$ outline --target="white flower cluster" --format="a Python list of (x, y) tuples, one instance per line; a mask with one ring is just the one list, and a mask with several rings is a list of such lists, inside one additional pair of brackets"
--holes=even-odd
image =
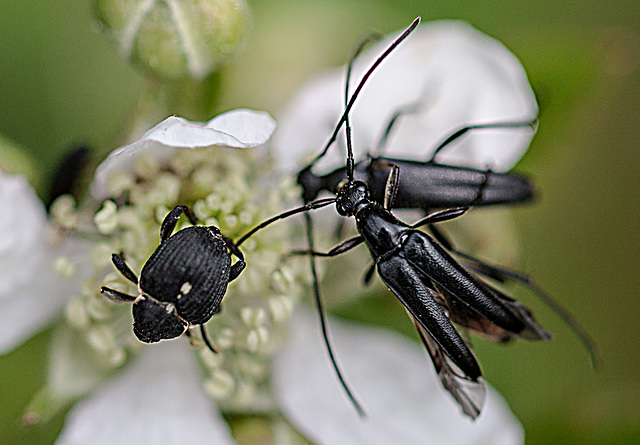
[[(293, 312), (305, 285), (299, 271), (307, 268), (307, 260), (282, 262), (282, 254), (290, 250), (292, 236), (281, 222), (242, 244), (248, 268), (229, 287), (221, 309), (205, 326), (220, 354), (201, 348), (196, 356), (185, 340), (165, 341), (145, 347), (132, 336), (130, 306), (104, 300), (99, 294), (101, 284), (136, 295), (138, 291), (110, 265), (110, 254), (121, 252), (136, 273), (159, 243), (159, 224), (173, 205), (189, 204), (203, 224), (217, 225), (232, 240), (262, 220), (279, 212), (294, 189), (291, 181), (274, 180), (264, 159), (254, 152), (233, 149), (260, 146), (268, 140), (276, 124), (264, 113), (236, 110), (202, 124), (171, 117), (146, 133), (139, 141), (115, 151), (98, 169), (91, 189), (98, 206), (60, 198), (50, 212), (59, 236), (50, 237), (44, 209), (23, 179), (0, 174), (0, 302), (0, 352), (9, 352), (53, 318), (67, 300), (64, 322), (55, 329), (50, 356), (48, 385), (32, 403), (26, 423), (46, 417), (81, 395), (92, 393), (72, 408), (57, 443), (62, 445), (82, 443), (113, 444), (236, 443), (216, 406), (229, 411), (280, 413), (309, 439), (321, 443), (407, 443), (514, 444), (523, 442), (522, 428), (495, 391), (489, 388), (486, 407), (474, 424), (463, 416), (440, 384), (422, 348), (387, 331), (329, 320), (334, 346), (347, 376), (369, 417), (361, 420), (347, 401), (328, 362), (315, 317), (303, 311)], [(534, 118), (537, 108), (521, 65), (501, 44), (458, 22), (422, 25), (374, 77), (352, 118), (358, 148), (371, 147), (392, 111), (420, 99), (426, 112), (409, 116), (401, 125), (400, 135), (389, 148), (401, 147), (405, 157), (421, 159), (428, 154), (423, 150), (449, 130), (469, 123)], [(303, 150), (320, 148), (342, 109), (342, 69), (305, 88), (283, 115), (273, 152), (277, 167), (294, 166)], [(525, 150), (532, 134), (523, 130), (485, 138), (472, 136), (462, 147), (449, 152), (450, 161), (507, 170)], [(374, 46), (356, 63), (355, 77), (380, 51)], [(107, 382), (106, 378), (131, 358), (131, 365)]]

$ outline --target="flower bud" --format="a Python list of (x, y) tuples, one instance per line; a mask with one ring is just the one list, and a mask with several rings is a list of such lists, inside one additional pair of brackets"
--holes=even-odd
[(226, 62), (236, 51), (242, 42), (249, 17), (249, 10), (243, 0), (183, 0), (161, 1), (123, 0), (98, 0), (96, 13), (105, 28), (110, 32), (121, 55), (136, 62), (159, 77), (176, 79), (186, 77), (197, 79), (203, 79), (217, 69), (220, 64)]

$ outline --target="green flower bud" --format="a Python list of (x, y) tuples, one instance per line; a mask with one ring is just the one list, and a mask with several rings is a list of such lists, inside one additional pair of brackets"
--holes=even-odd
[(249, 18), (249, 10), (243, 0), (97, 0), (97, 17), (111, 34), (121, 55), (136, 62), (157, 76), (170, 79), (189, 77), (196, 79), (202, 79), (218, 69), (219, 65), (227, 61), (241, 46)]

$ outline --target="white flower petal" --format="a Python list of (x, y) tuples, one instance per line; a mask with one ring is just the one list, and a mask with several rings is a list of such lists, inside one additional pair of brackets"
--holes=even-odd
[(187, 342), (180, 340), (174, 340), (148, 346), (132, 366), (85, 400), (78, 403), (71, 411), (56, 445), (114, 444), (159, 445), (212, 443), (225, 445), (235, 443), (230, 434), (227, 424), (208, 398), (200, 385), (200, 374), (194, 354)]
[(234, 148), (252, 148), (266, 143), (275, 129), (276, 123), (267, 112), (244, 109), (237, 109), (222, 114), (205, 123), (194, 122), (178, 117), (169, 117), (148, 131), (137, 141), (113, 151), (97, 169), (91, 191), (95, 198), (102, 199), (106, 197), (106, 181), (110, 174), (117, 171), (131, 171), (136, 156), (143, 152), (148, 153), (152, 152), (154, 157), (162, 159), (169, 158), (175, 149), (196, 149), (216, 146)]
[(49, 247), (45, 239), (47, 229), (46, 213), (43, 205), (39, 200), (25, 178), (17, 175), (8, 175), (0, 171), (0, 206), (3, 210), (0, 214), (0, 303), (2, 307), (0, 314), (0, 354), (9, 352), (49, 322), (60, 310), (67, 298), (78, 286), (79, 281), (83, 275), (79, 270), (73, 279), (65, 278), (55, 273), (52, 268), (52, 260), (59, 255), (66, 255), (71, 260), (80, 265), (87, 262), (80, 260), (87, 250), (87, 242), (68, 242), (61, 248), (54, 249)]
[[(357, 160), (376, 145), (393, 114), (402, 107), (421, 101), (420, 113), (403, 116), (396, 124), (387, 144), (386, 155), (414, 159), (428, 159), (437, 145), (462, 125), (532, 120), (537, 114), (537, 104), (523, 68), (517, 59), (505, 46), (462, 22), (442, 21), (423, 24), (389, 56), (371, 77), (350, 113)], [(276, 157), (288, 168), (295, 169), (302, 153), (318, 152), (328, 139), (343, 110), (345, 68), (341, 67), (312, 80), (293, 100), (281, 115), (272, 146)], [(476, 130), (452, 144), (439, 154), (438, 162), (482, 168), (491, 167), (494, 171), (509, 170), (525, 152), (533, 135), (531, 128), (518, 129)], [(355, 89), (360, 77), (391, 41), (390, 37), (365, 51), (356, 62), (352, 76), (351, 93)], [(325, 170), (344, 165), (344, 151), (333, 148), (323, 166)]]
[(301, 432), (317, 443), (364, 444), (440, 444), (517, 444), (523, 442), (523, 432), (518, 422), (495, 390), (489, 387), (487, 401), (479, 418), (474, 422), (465, 416), (450, 396), (441, 386), (426, 352), (417, 344), (389, 331), (330, 320), (330, 331), (340, 363), (348, 381), (367, 413), (365, 420), (359, 417), (344, 394), (330, 365), (322, 340), (316, 316), (308, 312), (296, 314), (292, 327), (290, 344), (274, 360), (274, 391), (286, 416)]

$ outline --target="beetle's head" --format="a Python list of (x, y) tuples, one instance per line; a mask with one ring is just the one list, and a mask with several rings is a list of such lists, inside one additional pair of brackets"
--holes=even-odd
[(165, 339), (170, 339), (175, 338), (183, 334), (186, 330), (188, 325), (182, 318), (178, 317), (172, 304), (162, 304), (151, 298), (145, 294), (141, 294), (135, 301), (133, 305), (133, 316), (134, 320), (133, 331), (137, 338), (143, 342), (148, 343), (153, 343)]
[(368, 189), (365, 183), (358, 180), (349, 182), (345, 179), (338, 187), (336, 206), (338, 213), (343, 216), (352, 216), (357, 213), (358, 209), (368, 201), (369, 195)]

